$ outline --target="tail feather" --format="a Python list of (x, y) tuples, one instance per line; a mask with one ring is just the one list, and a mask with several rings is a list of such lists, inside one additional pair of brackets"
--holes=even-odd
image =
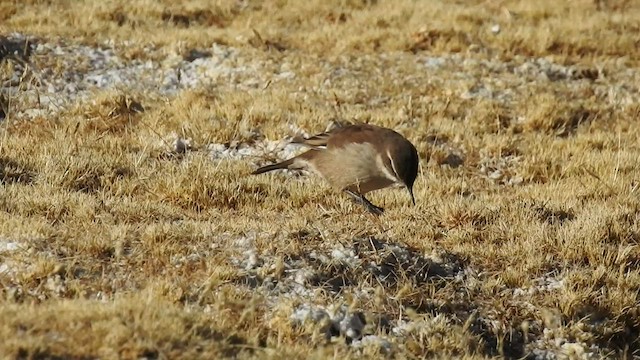
[(260, 174), (271, 171), (275, 170), (284, 169), (288, 169), (291, 164), (292, 166), (294, 159), (290, 159), (276, 164), (269, 165), (262, 167), (259, 168), (253, 172), (251, 173), (254, 175)]

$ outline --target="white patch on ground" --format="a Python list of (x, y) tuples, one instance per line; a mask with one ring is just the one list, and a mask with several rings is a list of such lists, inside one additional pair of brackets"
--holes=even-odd
[(530, 287), (524, 288), (518, 288), (514, 289), (513, 293), (514, 297), (529, 297), (536, 294), (540, 293), (551, 292), (563, 289), (564, 287), (564, 280), (560, 278), (550, 277), (541, 277), (534, 280), (534, 285)]
[[(18, 62), (11, 76), (0, 88), (8, 96), (17, 96), (19, 91), (22, 104), (13, 116), (28, 118), (56, 113), (68, 105), (89, 97), (93, 91), (113, 89), (152, 92), (165, 96), (174, 96), (185, 89), (206, 88), (225, 88), (249, 91), (261, 89), (270, 82), (297, 82), (296, 68), (284, 59), (280, 64), (265, 62), (246, 55), (243, 49), (213, 43), (210, 48), (194, 49), (195, 57), (182, 56), (177, 53), (171, 53), (158, 60), (127, 59), (118, 55), (120, 49), (131, 45), (106, 42), (97, 47), (69, 44), (62, 42), (46, 42), (13, 32), (6, 38), (16, 43), (32, 42), (32, 59), (26, 73), (24, 66)], [(562, 82), (579, 92), (586, 88), (593, 89), (594, 95), (603, 98), (611, 105), (624, 106), (635, 104), (640, 80), (640, 70), (616, 63), (603, 64), (591, 69), (586, 69), (554, 63), (550, 58), (533, 58), (517, 56), (507, 62), (497, 58), (479, 58), (458, 54), (434, 56), (428, 54), (417, 58), (417, 64), (429, 73), (430, 81), (436, 85), (445, 83), (462, 98), (484, 98), (506, 103), (516, 101), (530, 86), (533, 81)], [(358, 77), (358, 67), (322, 60), (317, 66), (324, 81), (318, 83), (321, 88), (334, 87)], [(369, 99), (367, 106), (383, 105), (391, 100), (385, 96)], [(381, 54), (377, 56), (388, 62), (405, 59), (402, 54)], [(306, 101), (308, 92), (317, 88), (302, 89), (291, 95), (302, 101)], [(497, 75), (477, 78), (477, 72)], [(25, 86), (23, 74), (33, 75)], [(156, 51), (152, 45), (148, 45), (146, 52)], [(389, 77), (397, 70), (388, 68)], [(418, 101), (430, 101), (425, 98)]]
[(206, 256), (200, 253), (192, 253), (187, 255), (174, 255), (170, 257), (170, 262), (174, 267), (179, 268), (191, 264), (199, 262)]
[(529, 350), (536, 360), (556, 360), (575, 360), (573, 359), (586, 360), (597, 359), (601, 358), (600, 349), (595, 345), (590, 347), (583, 342), (577, 341), (571, 341), (567, 339), (561, 331), (556, 331), (548, 329), (544, 329), (543, 337), (535, 341), (528, 345)]
[(419, 333), (424, 330), (433, 331), (438, 331), (438, 329), (446, 329), (450, 327), (450, 320), (443, 314), (439, 314), (432, 317), (426, 317), (414, 319), (406, 319), (398, 322), (397, 326), (392, 328), (391, 333), (397, 336), (406, 337), (414, 333)]
[[(113, 44), (108, 42), (97, 48), (81, 45), (41, 42), (18, 33), (8, 35), (9, 40), (24, 44), (28, 39), (35, 43), (32, 47), (32, 57), (34, 61), (30, 62), (27, 73), (22, 64), (17, 63), (11, 78), (0, 89), (10, 97), (19, 95), (29, 107), (21, 106), (13, 116), (29, 118), (39, 115), (54, 114), (69, 104), (89, 98), (93, 91), (114, 89), (145, 92), (153, 91), (158, 94), (166, 96), (175, 96), (179, 91), (201, 87), (225, 87), (244, 90), (261, 88), (272, 77), (269, 71), (265, 71), (260, 61), (248, 62), (239, 60), (252, 58), (239, 55), (241, 50), (217, 44), (208, 49), (204, 49), (202, 57), (190, 61), (176, 54), (171, 54), (161, 61), (132, 59), (124, 59), (118, 55)], [(278, 75), (277, 80), (290, 80), (296, 77), (290, 71)], [(25, 73), (34, 75), (35, 80), (24, 86), (22, 77)], [(55, 72), (53, 65), (45, 61), (55, 59)]]
[[(274, 317), (284, 303), (296, 303), (288, 315), (291, 325), (305, 328), (309, 326), (323, 334), (327, 340), (342, 338), (355, 349), (376, 348), (383, 354), (393, 354), (397, 345), (413, 337), (446, 332), (454, 324), (459, 324), (460, 319), (445, 313), (395, 316), (391, 318), (384, 314), (367, 313), (364, 309), (347, 306), (339, 295), (333, 302), (319, 304), (317, 300), (318, 291), (339, 293), (345, 289), (357, 302), (366, 303), (376, 296), (375, 288), (357, 281), (355, 277), (362, 278), (363, 273), (375, 277), (380, 285), (393, 281), (397, 269), (389, 268), (389, 263), (396, 262), (398, 267), (408, 269), (406, 275), (417, 281), (426, 281), (431, 277), (445, 277), (450, 284), (466, 292), (482, 286), (483, 276), (475, 269), (457, 264), (443, 251), (435, 251), (430, 254), (420, 254), (400, 244), (384, 243), (374, 239), (362, 239), (351, 244), (324, 242), (308, 254), (279, 260), (275, 255), (259, 252), (255, 246), (256, 238), (268, 235), (251, 233), (230, 243), (237, 248), (237, 256), (229, 260), (247, 275), (246, 285), (263, 296)], [(526, 345), (525, 353), (533, 354), (536, 359), (596, 359), (601, 353), (597, 346), (590, 347), (578, 340), (590, 332), (577, 324), (570, 328), (571, 336), (557, 311), (548, 311), (540, 316), (545, 320), (532, 319), (526, 322), (526, 331), (529, 341)], [(561, 290), (565, 284), (561, 277), (544, 276), (535, 280), (530, 288), (514, 290), (514, 304), (533, 312), (538, 310), (525, 300), (528, 295)], [(500, 319), (500, 314), (485, 310), (483, 316), (473, 315), (472, 327), (483, 326), (497, 334), (504, 333), (508, 330)], [(331, 277), (345, 277), (345, 284), (331, 284)], [(432, 268), (434, 272), (420, 272), (414, 268)], [(336, 265), (339, 273), (326, 273), (327, 269), (335, 269)], [(275, 268), (284, 267), (280, 275), (275, 274)], [(537, 338), (532, 338), (535, 334), (543, 334)]]
[(20, 251), (24, 247), (18, 242), (14, 241), (4, 238), (0, 238), (0, 275), (14, 276), (17, 271), (17, 267), (12, 264), (2, 257), (2, 255), (11, 252)]
[(334, 260), (347, 265), (353, 268), (360, 266), (361, 260), (356, 256), (354, 251), (351, 249), (348, 250), (341, 246), (334, 248), (331, 252), (331, 256)]
[(261, 158), (267, 155), (281, 159), (287, 159), (298, 154), (302, 148), (300, 145), (292, 144), (285, 140), (274, 141), (266, 140), (257, 141), (252, 144), (242, 143), (223, 144), (213, 143), (208, 146), (209, 151), (213, 159), (230, 159)]
[(309, 269), (301, 268), (303, 269), (297, 269), (293, 271), (294, 275), (293, 280), (296, 284), (302, 285), (306, 285), (308, 284), (310, 279), (311, 279), (315, 276), (315, 272), (313, 270)]
[(290, 317), (294, 325), (303, 325), (309, 321), (322, 326), (321, 330), (327, 339), (339, 335), (345, 337), (350, 341), (360, 339), (362, 339), (362, 333), (365, 326), (365, 322), (364, 315), (360, 312), (349, 310), (347, 306), (343, 304), (339, 305), (330, 305), (329, 307), (315, 306), (307, 304), (303, 304), (295, 310)]
[[(428, 256), (414, 252), (399, 244), (384, 243), (374, 239), (358, 240), (352, 244), (334, 243), (327, 243), (302, 256), (280, 260), (273, 254), (260, 253), (255, 247), (255, 241), (260, 234), (250, 234), (230, 242), (237, 250), (237, 255), (229, 260), (247, 275), (245, 284), (264, 296), (269, 307), (275, 312), (284, 301), (292, 301), (298, 305), (293, 309), (289, 316), (292, 326), (305, 326), (309, 324), (317, 325), (327, 339), (342, 337), (354, 347), (360, 349), (376, 347), (384, 354), (390, 354), (393, 350), (394, 338), (405, 338), (408, 333), (403, 334), (401, 329), (408, 331), (418, 330), (422, 325), (418, 324), (408, 329), (414, 321), (407, 318), (392, 320), (386, 319), (388, 330), (395, 329), (384, 336), (377, 333), (375, 322), (371, 324), (367, 323), (366, 314), (360, 309), (347, 307), (338, 297), (335, 303), (317, 304), (317, 291), (338, 291), (342, 288), (348, 289), (349, 293), (365, 302), (371, 301), (376, 292), (373, 285), (358, 283), (357, 277), (361, 277), (361, 273), (376, 277), (380, 282), (393, 283), (398, 272), (407, 271), (404, 275), (413, 278), (417, 281), (427, 281), (427, 277), (447, 276), (454, 282), (465, 281), (464, 269), (460, 269), (458, 264), (450, 263), (443, 254), (436, 252)], [(275, 274), (275, 269), (280, 266), (284, 267), (280, 275)], [(344, 279), (344, 283), (332, 283), (336, 277)], [(384, 314), (370, 314), (378, 317), (382, 316), (386, 318)], [(445, 321), (437, 316), (435, 322)], [(337, 267), (339, 273), (330, 273)]]
[(65, 283), (61, 276), (58, 274), (48, 277), (44, 285), (44, 288), (57, 296), (63, 295), (67, 290)]
[(20, 245), (18, 242), (12, 241), (5, 239), (0, 238), (0, 253), (7, 252), (12, 252), (17, 250), (20, 249)]
[(0, 274), (10, 273), (10, 269), (8, 265), (4, 263), (1, 263), (0, 266)]
[(515, 170), (521, 162), (522, 158), (521, 156), (510, 156), (496, 157), (483, 156), (481, 159), (479, 172), (492, 182), (497, 184), (508, 185), (520, 185), (524, 180), (523, 176), (519, 174)]
[(324, 309), (316, 307), (312, 307), (308, 304), (304, 304), (299, 307), (291, 314), (290, 319), (295, 323), (299, 324), (303, 324), (307, 321), (311, 321), (315, 323), (321, 323), (324, 319), (329, 319), (329, 315)]
[[(444, 81), (437, 73), (448, 73), (446, 81), (451, 89), (460, 88), (460, 97), (466, 99), (490, 99), (505, 103), (516, 101), (519, 95), (534, 81), (557, 82), (561, 81), (579, 91), (586, 87), (593, 87), (597, 96), (605, 98), (610, 105), (633, 105), (638, 88), (620, 84), (629, 84), (629, 79), (633, 79), (632, 83), (638, 84), (640, 80), (640, 71), (628, 68), (622, 64), (606, 64), (606, 77), (603, 69), (604, 65), (589, 70), (596, 79), (591, 81), (583, 69), (576, 66), (567, 66), (555, 63), (550, 58), (533, 58), (522, 56), (514, 56), (513, 60), (505, 61), (496, 58), (486, 59), (470, 57), (459, 54), (450, 54), (436, 57), (428, 55), (422, 57), (421, 61), (429, 72), (433, 72), (433, 82)], [(477, 78), (478, 69), (485, 73), (501, 75), (499, 76), (486, 76), (481, 79)]]
[(355, 348), (359, 348), (376, 347), (380, 349), (382, 354), (389, 355), (393, 352), (393, 347), (392, 343), (385, 338), (377, 335), (367, 335), (359, 339), (352, 342), (351, 346)]
[(304, 148), (297, 144), (291, 144), (287, 139), (275, 141), (269, 140), (257, 140), (251, 143), (245, 143), (235, 142), (228, 144), (215, 143), (208, 145), (208, 150), (213, 160), (229, 159), (236, 160), (243, 159), (260, 160), (266, 158), (270, 158), (279, 161), (291, 158), (301, 153)]

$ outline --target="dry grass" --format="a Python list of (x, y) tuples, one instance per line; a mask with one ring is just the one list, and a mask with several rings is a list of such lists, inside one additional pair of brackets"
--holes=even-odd
[[(238, 66), (255, 61), (263, 74), (248, 91), (226, 80), (165, 96), (152, 89), (95, 90), (88, 99), (72, 99), (55, 113), (24, 118), (17, 115), (33, 99), (1, 96), (0, 167), (0, 354), (9, 358), (98, 358), (333, 357), (354, 358), (380, 356), (380, 348), (352, 348), (339, 336), (330, 341), (319, 333), (319, 326), (293, 327), (288, 317), (303, 300), (275, 295), (260, 286), (265, 279), (283, 282), (292, 265), (314, 269), (316, 277), (304, 283), (316, 305), (344, 303), (370, 317), (411, 320), (423, 326), (393, 343), (397, 357), (530, 357), (533, 342), (555, 338), (592, 347), (598, 356), (640, 357), (640, 283), (639, 106), (623, 94), (638, 92), (638, 78), (628, 73), (640, 60), (640, 5), (633, 1), (398, 1), (185, 1), (42, 1), (0, 3), (0, 33), (19, 32), (36, 36), (39, 41), (113, 47), (121, 58), (161, 61), (174, 53), (187, 57), (216, 43), (238, 49)], [(259, 164), (274, 160), (276, 155), (212, 160), (210, 145), (253, 146), (289, 135), (291, 125), (311, 133), (321, 131), (333, 120), (365, 121), (398, 129), (416, 144), (421, 156), (421, 174), (415, 186), (417, 207), (410, 206), (405, 192), (391, 190), (373, 194), (372, 201), (386, 207), (386, 214), (377, 221), (315, 179), (283, 175), (247, 176)], [(360, 259), (387, 266), (394, 278), (382, 283), (367, 269), (317, 261), (310, 253), (329, 254), (336, 248), (353, 249)], [(569, 74), (547, 73), (545, 78), (509, 71), (537, 57), (577, 69)], [(0, 57), (2, 82), (24, 58), (12, 51)], [(409, 248), (414, 262), (404, 263), (385, 254), (391, 244)], [(62, 72), (61, 59), (31, 57), (36, 68)], [(453, 55), (454, 63), (428, 70), (424, 58)], [(511, 94), (507, 98), (474, 96), (478, 87)], [(261, 264), (245, 269), (246, 252), (254, 252)], [(369, 320), (370, 333), (384, 335), (388, 329)], [(490, 70), (482, 61), (508, 63), (504, 69)], [(542, 291), (540, 283), (550, 279), (563, 285)], [(178, 150), (172, 143), (176, 136), (191, 142)], [(579, 351), (566, 346), (564, 356), (579, 356)], [(277, 78), (283, 71), (294, 71), (295, 78)], [(239, 73), (234, 81), (246, 82), (248, 75)], [(37, 85), (24, 79), (21, 90)]]

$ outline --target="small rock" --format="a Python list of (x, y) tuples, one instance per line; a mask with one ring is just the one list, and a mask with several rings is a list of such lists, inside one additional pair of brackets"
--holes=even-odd
[(488, 177), (493, 180), (496, 181), (498, 181), (502, 179), (504, 175), (502, 171), (498, 169), (489, 174)]
[(175, 139), (173, 143), (174, 151), (175, 152), (179, 154), (184, 154), (189, 150), (191, 149), (191, 143), (190, 139), (183, 139), (179, 137)]
[(365, 324), (365, 320), (364, 315), (360, 312), (356, 312), (354, 313), (346, 313), (344, 317), (340, 320), (339, 325), (340, 333), (344, 335), (347, 339), (352, 340), (361, 338), (362, 334)]

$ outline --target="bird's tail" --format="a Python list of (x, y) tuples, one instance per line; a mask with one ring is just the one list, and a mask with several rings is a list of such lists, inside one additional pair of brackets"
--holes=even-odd
[(271, 171), (281, 169), (288, 169), (290, 165), (292, 165), (294, 161), (293, 157), (292, 159), (287, 160), (276, 164), (269, 165), (262, 167), (259, 168), (253, 172), (251, 173), (255, 175), (260, 174)]

